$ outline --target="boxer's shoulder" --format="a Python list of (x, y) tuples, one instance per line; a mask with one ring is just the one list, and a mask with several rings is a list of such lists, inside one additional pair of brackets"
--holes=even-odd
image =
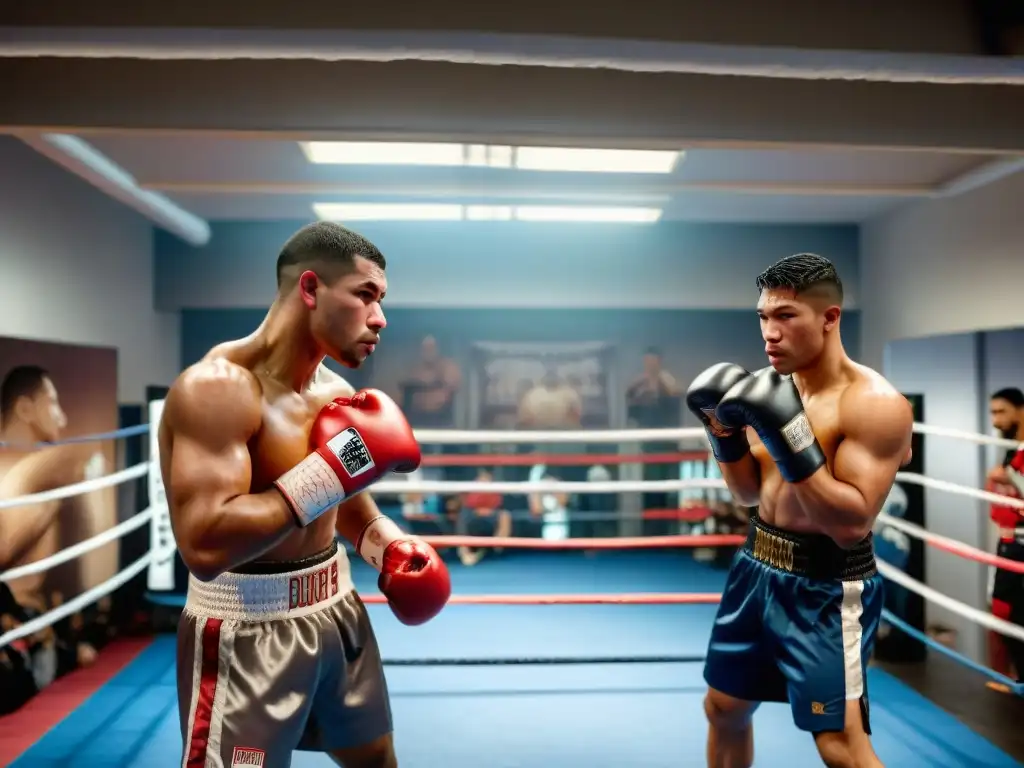
[(897, 435), (910, 432), (913, 425), (913, 409), (906, 397), (881, 374), (865, 366), (856, 365), (850, 380), (840, 397), (839, 412), (842, 432), (847, 433), (866, 430)]
[(165, 400), (164, 419), (172, 427), (191, 422), (222, 425), (227, 422), (249, 425), (255, 430), (261, 421), (262, 390), (258, 379), (252, 371), (226, 358), (208, 356), (182, 371), (171, 387)]

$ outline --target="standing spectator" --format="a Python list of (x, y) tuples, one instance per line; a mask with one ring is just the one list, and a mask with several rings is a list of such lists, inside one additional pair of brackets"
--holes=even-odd
[[(1024, 618), (1024, 575), (996, 567), (992, 583), (991, 610), (994, 616), (1020, 624)], [(990, 399), (990, 413), (992, 426), (1006, 439), (1024, 442), (1024, 393), (1018, 388), (1006, 388), (995, 392)], [(992, 503), (990, 507), (990, 516), (998, 531), (997, 556), (1024, 563), (1024, 520), (1016, 507)], [(1024, 643), (991, 631), (989, 635), (990, 666), (996, 671), (1019, 680), (1024, 676)], [(986, 490), (1013, 498), (1021, 498), (1021, 494), (1009, 480), (1006, 469), (1017, 451), (1010, 448), (999, 463), (990, 470), (986, 478)], [(991, 680), (988, 687), (1009, 693), (1008, 687)]]
[[(661, 350), (652, 346), (645, 351), (642, 371), (626, 390), (627, 411), (630, 421), (638, 427), (658, 429), (679, 426), (681, 419), (680, 400), (681, 388), (674, 376), (664, 368)], [(650, 463), (643, 466), (643, 479), (649, 481), (660, 481), (680, 478), (678, 464)], [(643, 510), (665, 510), (673, 507), (666, 493), (644, 493), (642, 499)], [(644, 520), (644, 535), (668, 534), (673, 526), (668, 520)], [(678, 444), (670, 442), (648, 442), (641, 446), (642, 453), (672, 453), (679, 450)]]

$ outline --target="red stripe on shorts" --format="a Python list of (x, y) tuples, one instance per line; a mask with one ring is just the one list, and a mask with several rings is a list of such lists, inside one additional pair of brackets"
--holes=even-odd
[(196, 652), (202, 655), (200, 684), (194, 717), (187, 762), (188, 768), (201, 768), (205, 766), (214, 702), (218, 680), (221, 619), (208, 619), (203, 629), (201, 647)]

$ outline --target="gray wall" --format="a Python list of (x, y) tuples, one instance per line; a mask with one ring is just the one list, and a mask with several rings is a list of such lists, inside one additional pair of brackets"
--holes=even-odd
[[(435, 335), (444, 353), (466, 361), (473, 341), (605, 341), (614, 347), (614, 371), (619, 383), (628, 382), (640, 372), (644, 349), (651, 344), (662, 348), (666, 367), (685, 384), (702, 369), (725, 359), (753, 369), (766, 365), (757, 317), (752, 310), (540, 310), (422, 309), (400, 308), (390, 310), (381, 345), (364, 371), (344, 373), (357, 386), (374, 385), (395, 393), (397, 381), (418, 353), (417, 347), (425, 334)], [(182, 315), (182, 366), (193, 363), (216, 343), (249, 334), (262, 319), (264, 310), (183, 310)], [(843, 340), (855, 358), (859, 347), (859, 312), (852, 310), (846, 313), (843, 320)]]
[(118, 348), (119, 401), (143, 402), (147, 384), (169, 384), (176, 373), (180, 354), (178, 317), (153, 311), (153, 230), (146, 220), (12, 138), (0, 137), (0, 309), (0, 335), (41, 340)]
[[(949, 336), (895, 341), (887, 349), (885, 369), (890, 380), (904, 393), (924, 395), (924, 420), (927, 424), (971, 432), (982, 431), (980, 411), (985, 396), (980, 334), (958, 334)], [(976, 546), (987, 545), (987, 504), (961, 495), (925, 488), (926, 527), (933, 532)], [(931, 587), (971, 606), (984, 605), (988, 570), (980, 565), (929, 546), (926, 552), (925, 582)], [(924, 472), (927, 476), (974, 488), (981, 486), (982, 451), (973, 443), (943, 438), (925, 438)], [(927, 602), (926, 620), (957, 628), (961, 639), (960, 650), (975, 659), (983, 659), (983, 633), (974, 623)]]
[[(516, 222), (404, 223), (365, 222), (354, 225), (387, 255), (389, 281), (388, 306), (451, 308), (751, 309), (755, 303), (754, 278), (776, 259), (800, 251), (817, 251), (832, 258), (849, 288), (849, 307), (858, 306), (858, 234), (855, 226), (743, 226), (667, 223), (652, 225), (539, 224)], [(247, 223), (215, 223), (210, 244), (199, 250), (158, 231), (156, 239), (156, 304), (161, 310), (265, 307), (274, 295), (274, 264), (282, 243), (305, 222)]]

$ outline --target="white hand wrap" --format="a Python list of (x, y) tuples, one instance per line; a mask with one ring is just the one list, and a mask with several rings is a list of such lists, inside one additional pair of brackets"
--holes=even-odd
[(356, 544), (357, 553), (378, 571), (382, 569), (384, 551), (390, 543), (398, 539), (407, 538), (406, 534), (388, 517), (382, 515), (373, 519), (366, 524), (361, 532)]
[(320, 516), (340, 503), (346, 498), (345, 491), (334, 471), (323, 457), (314, 452), (275, 481), (275, 485), (288, 502), (300, 527), (305, 528)]

